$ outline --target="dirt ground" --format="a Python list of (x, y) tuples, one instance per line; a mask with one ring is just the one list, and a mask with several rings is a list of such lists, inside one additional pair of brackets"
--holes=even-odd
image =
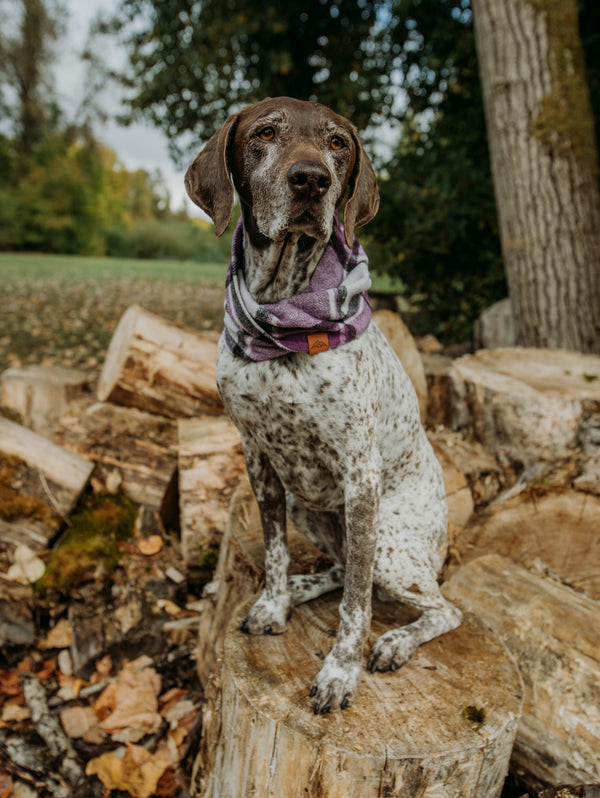
[(51, 280), (32, 281), (23, 279), (3, 286), (2, 310), (0, 314), (0, 372), (7, 368), (31, 364), (53, 364), (97, 371), (101, 366), (113, 332), (123, 312), (132, 304), (137, 304), (170, 320), (196, 330), (221, 329), (223, 316), (224, 289), (182, 282), (124, 279), (107, 282), (87, 279), (66, 284), (58, 284)]

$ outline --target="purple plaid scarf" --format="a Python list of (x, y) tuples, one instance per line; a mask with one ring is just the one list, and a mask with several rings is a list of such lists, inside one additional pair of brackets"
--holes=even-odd
[(243, 226), (241, 218), (234, 232), (232, 244), (232, 260), (227, 273), (225, 311), (225, 344), (235, 356), (255, 361), (260, 361), (279, 357), (292, 352), (306, 352), (313, 354), (333, 348), (353, 340), (367, 329), (371, 316), (371, 307), (367, 292), (371, 284), (367, 257), (356, 236), (351, 250), (345, 242), (343, 228), (336, 216), (331, 238), (305, 290), (294, 296), (272, 303), (259, 304), (251, 296), (246, 285), (243, 267)]

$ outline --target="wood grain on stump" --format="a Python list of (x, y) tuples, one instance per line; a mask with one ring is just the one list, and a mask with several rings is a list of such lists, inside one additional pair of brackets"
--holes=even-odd
[[(504, 647), (475, 616), (468, 614), (460, 628), (421, 647), (410, 662), (397, 673), (369, 674), (365, 668), (357, 699), (349, 709), (322, 716), (313, 715), (309, 694), (310, 685), (336, 638), (340, 591), (295, 608), (283, 636), (247, 636), (238, 629), (261, 579), (261, 531), (253, 501), (243, 487), (234, 499), (233, 516), (222, 549), (215, 592), (215, 624), (208, 630), (211, 641), (221, 645), (215, 630), (229, 613), (219, 664), (208, 684), (212, 697), (205, 708), (205, 731), (195, 770), (195, 795), (211, 798), (267, 797), (300, 798), (307, 796), (369, 798), (379, 796), (457, 796), (484, 798), (501, 795), (521, 708), (521, 680), (515, 665)], [(375, 601), (369, 647), (382, 632), (413, 619), (395, 604)], [(233, 593), (238, 601), (245, 591), (245, 601), (234, 611), (224, 595)], [(225, 572), (228, 560), (234, 571)]]

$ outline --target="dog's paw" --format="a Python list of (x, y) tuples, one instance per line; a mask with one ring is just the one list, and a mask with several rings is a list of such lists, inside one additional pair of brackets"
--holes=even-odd
[(366, 666), (371, 672), (380, 671), (395, 670), (402, 666), (412, 657), (418, 646), (410, 633), (403, 629), (393, 629), (379, 637), (373, 647)]
[(359, 663), (340, 665), (332, 655), (334, 650), (327, 657), (321, 670), (316, 677), (311, 687), (310, 694), (312, 701), (313, 710), (315, 714), (324, 714), (337, 709), (345, 709), (355, 697), (361, 674), (361, 667)]
[(291, 600), (286, 596), (276, 599), (268, 597), (263, 593), (253, 606), (249, 613), (240, 626), (242, 632), (253, 635), (264, 634), (282, 634), (291, 613)]

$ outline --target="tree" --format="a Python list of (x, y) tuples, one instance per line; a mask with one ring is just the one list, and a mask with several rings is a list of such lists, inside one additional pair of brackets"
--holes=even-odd
[(378, 215), (368, 228), (368, 248), (373, 268), (401, 276), (415, 313), (410, 323), (415, 332), (433, 332), (447, 343), (470, 339), (475, 319), (486, 306), (506, 295), (480, 85), (470, 9), (467, 0), (397, 0), (393, 5), (395, 24), (393, 39), (402, 44), (402, 56), (397, 61), (407, 99), (399, 144), (391, 160), (385, 164), (380, 181), (381, 203)]
[[(35, 145), (42, 140), (55, 111), (52, 101), (51, 81), (48, 68), (53, 60), (55, 44), (63, 32), (63, 21), (64, 11), (60, 5), (39, 0), (19, 0), (15, 3), (3, 0), (1, 7), (2, 15), (0, 30), (0, 78), (2, 82), (2, 102), (12, 122), (18, 148), (24, 154), (31, 153)], [(11, 23), (18, 18), (16, 30), (10, 33)]]
[(285, 3), (265, 2), (258, 9), (253, 0), (122, 0), (117, 16), (98, 24), (97, 31), (120, 34), (128, 51), (129, 70), (122, 80), (128, 89), (126, 121), (145, 116), (165, 131), (172, 141), (172, 153), (178, 154), (175, 138), (191, 132), (196, 140), (206, 140), (225, 120), (230, 112), (267, 96), (291, 95), (300, 99), (319, 99), (364, 128), (374, 114), (390, 110), (395, 97), (389, 73), (400, 48), (392, 46), (385, 14), (386, 3), (379, 0), (357, 0), (343, 4), (340, 0), (289, 0)]
[(600, 207), (598, 160), (595, 142), (594, 123), (586, 81), (575, 0), (473, 0), (474, 19), (505, 268), (520, 344), (600, 353)]

